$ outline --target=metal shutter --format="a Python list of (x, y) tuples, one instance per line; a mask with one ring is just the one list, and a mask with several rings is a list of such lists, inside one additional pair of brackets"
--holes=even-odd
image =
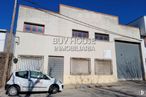
[(63, 78), (64, 64), (64, 57), (60, 57), (56, 56), (58, 57), (54, 56), (50, 56), (49, 58), (48, 69), (48, 75), (57, 79), (63, 82)]
[(89, 64), (90, 66), (90, 61), (86, 59), (82, 59), (72, 58), (71, 61), (71, 74), (78, 74), (76, 75), (80, 74), (78, 75), (83, 74), (88, 74), (90, 73), (89, 69), (90, 71), (89, 67), (90, 68)]
[(95, 60), (95, 74), (100, 75), (111, 75), (112, 73), (112, 64), (111, 60)]
[(126, 80), (125, 79), (127, 80), (142, 79), (142, 75), (143, 71), (141, 55), (140, 46), (140, 44), (134, 43), (130, 43), (118, 41), (117, 40), (115, 44), (116, 46), (116, 54), (117, 64), (118, 78), (124, 80), (122, 79)]
[(41, 71), (42, 70), (43, 62), (43, 57), (38, 57), (24, 56), (20, 56), (19, 61), (18, 59), (17, 70), (37, 70)]

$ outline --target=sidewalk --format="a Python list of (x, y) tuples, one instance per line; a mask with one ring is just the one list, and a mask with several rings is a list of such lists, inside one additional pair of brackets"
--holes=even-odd
[[(46, 93), (40, 94), (42, 93), (32, 94), (28, 97), (146, 97), (146, 82), (142, 81), (123, 81), (119, 82), (110, 84), (96, 85), (81, 85), (77, 87), (72, 87), (68, 88), (70, 87), (64, 89), (63, 92), (55, 94), (56, 95), (51, 95), (51, 96)], [(4, 89), (0, 89), (0, 97), (7, 97), (9, 96), (5, 95), (5, 91)], [(18, 97), (26, 97), (25, 94), (20, 94), (19, 96), (15, 96)]]

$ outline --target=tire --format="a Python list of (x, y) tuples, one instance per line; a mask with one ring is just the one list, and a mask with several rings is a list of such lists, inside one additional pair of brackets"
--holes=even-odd
[(59, 91), (59, 87), (56, 85), (52, 85), (51, 87), (50, 85), (49, 93), (54, 94), (55, 94)]
[(10, 96), (14, 96), (18, 95), (19, 91), (19, 89), (15, 86), (10, 86), (7, 91), (7, 94)]

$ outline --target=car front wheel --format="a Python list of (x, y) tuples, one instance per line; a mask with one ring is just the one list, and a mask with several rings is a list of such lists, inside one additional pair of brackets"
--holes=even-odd
[(59, 91), (59, 87), (56, 85), (52, 85), (49, 90), (49, 93), (54, 94), (55, 94)]
[(18, 88), (14, 86), (10, 86), (7, 91), (7, 94), (10, 96), (14, 96), (18, 95), (19, 90), (18, 89)]

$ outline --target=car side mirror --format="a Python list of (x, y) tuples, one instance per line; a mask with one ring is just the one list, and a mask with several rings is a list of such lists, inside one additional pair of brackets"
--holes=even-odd
[(43, 79), (47, 80), (51, 80), (45, 75), (44, 74)]

